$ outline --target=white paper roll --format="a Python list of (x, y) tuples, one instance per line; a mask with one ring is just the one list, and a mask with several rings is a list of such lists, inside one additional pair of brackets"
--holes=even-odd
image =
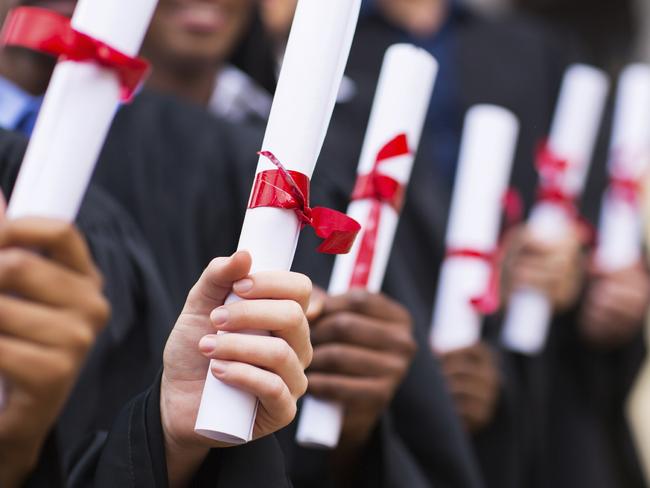
[[(14, 188), (7, 212), (7, 218), (18, 218), (31, 216), (60, 219), (72, 222), (76, 217), (115, 113), (120, 102), (120, 82), (113, 72), (94, 63), (82, 63), (67, 61), (56, 66)], [(104, 42), (128, 55), (134, 56), (138, 53), (158, 0), (110, 0), (79, 0), (71, 24), (78, 30)], [(0, 411), (4, 402), (0, 399)]]
[[(352, 42), (360, 8), (360, 0), (334, 0), (325, 2), (309, 0), (299, 0), (262, 148), (274, 153), (287, 169), (302, 172), (311, 178), (327, 131)], [(300, 224), (294, 212), (272, 208), (258, 208), (247, 211), (238, 249), (249, 251), (254, 259), (252, 273), (273, 270), (290, 270), (300, 231)], [(253, 396), (224, 384), (218, 380), (208, 371), (206, 382), (195, 428), (197, 432), (209, 438), (234, 444), (246, 443), (252, 439), (258, 400)], [(256, 172), (275, 169), (265, 158), (261, 158)]]
[[(408, 44), (399, 44), (388, 48), (384, 61), (358, 168), (358, 175), (366, 175), (372, 171), (378, 154), (384, 145), (400, 134), (406, 134), (411, 153), (382, 162), (380, 172), (394, 178), (405, 186), (408, 185), (415, 157), (415, 152), (419, 144), (438, 68), (436, 60), (425, 51)], [(343, 419), (343, 407), (337, 403), (307, 397), (302, 405), (296, 439), (301, 446), (333, 449), (338, 445)], [(399, 219), (399, 215), (391, 205), (383, 204), (367, 289), (373, 293), (378, 293), (381, 289), (389, 259)], [(349, 290), (362, 239), (361, 235), (348, 255), (337, 256), (328, 292), (333, 295), (345, 293)], [(368, 200), (358, 200), (350, 203), (347, 213), (366, 228), (372, 203)]]
[[(609, 162), (609, 170), (612, 177), (640, 181), (644, 178), (650, 161), (650, 84), (650, 65), (634, 64), (626, 68), (622, 73), (618, 90)], [(599, 228), (598, 243), (595, 256), (596, 264), (604, 271), (614, 271), (626, 268), (635, 264), (641, 259), (642, 226), (640, 210), (638, 206), (617, 197), (616, 193), (609, 190), (604, 194)]]
[[(448, 249), (467, 249), (485, 253), (493, 253), (498, 246), (504, 195), (507, 191), (519, 133), (519, 123), (514, 114), (500, 107), (488, 105), (477, 105), (467, 113), (447, 233), (446, 244)], [(459, 256), (447, 258), (442, 265), (430, 338), (432, 348), (442, 353), (471, 346), (480, 340), (482, 317), (470, 303), (473, 298), (483, 295), (488, 290), (491, 273), (490, 262), (478, 259)]]
[[(113, 119), (120, 102), (120, 83), (114, 72), (91, 62), (83, 63), (68, 61), (59, 63), (55, 69), (16, 183), (8, 210), (8, 218), (32, 216), (56, 218), (74, 221)], [(130, 0), (80, 0), (71, 21), (74, 28), (104, 42), (128, 55), (134, 56), (138, 53), (158, 0), (142, 0), (134, 3)]]
[[(567, 161), (569, 166), (561, 182), (564, 192), (578, 198), (582, 192), (588, 175), (602, 117), (609, 86), (609, 81), (605, 73), (595, 68), (584, 65), (574, 65), (568, 69), (565, 76), (548, 144), (552, 152)], [(547, 339), (552, 313), (551, 306), (547, 298), (536, 290), (523, 289), (513, 293), (505, 319), (502, 337), (503, 344), (511, 350), (523, 354), (534, 355), (542, 352)], [(549, 242), (557, 242), (569, 230), (572, 220), (563, 208), (549, 203), (540, 203), (534, 208), (528, 223), (536, 238)]]

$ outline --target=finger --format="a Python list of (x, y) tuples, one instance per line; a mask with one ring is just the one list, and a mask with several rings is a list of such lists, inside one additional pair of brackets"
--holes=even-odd
[(401, 358), (394, 355), (343, 344), (327, 344), (315, 348), (310, 371), (361, 377), (378, 377), (391, 375), (401, 375), (405, 368), (405, 361)]
[(12, 220), (5, 220), (0, 223), (0, 248), (19, 247), (38, 250), (52, 259), (77, 272), (101, 282), (100, 274), (95, 265), (85, 240), (74, 226), (66, 222), (52, 219), (34, 218)]
[(455, 374), (475, 376), (482, 378), (490, 378), (499, 376), (498, 369), (496, 363), (490, 352), (477, 354), (476, 351), (465, 351), (465, 353), (452, 355), (444, 358), (442, 363), (444, 374), (451, 375)]
[(455, 399), (464, 401), (477, 402), (482, 404), (489, 403), (493, 398), (495, 390), (494, 386), (481, 381), (476, 378), (467, 377), (462, 379), (458, 379), (448, 382), (449, 391)]
[(245, 278), (249, 274), (252, 263), (252, 258), (248, 252), (237, 252), (231, 256), (215, 258), (208, 266), (189, 293), (184, 309), (183, 314), (209, 315), (212, 310), (224, 304), (225, 300), (232, 291), (234, 283)]
[(342, 295), (333, 296), (329, 296), (325, 303), (324, 314), (328, 314), (345, 311), (355, 312), (361, 314), (385, 320), (393, 320), (411, 322), (411, 317), (407, 310), (396, 302), (381, 294), (376, 294), (360, 289), (354, 289)]
[(108, 315), (108, 304), (98, 291), (95, 293), (89, 292), (89, 283), (86, 278), (32, 252), (16, 248), (0, 250), (0, 291), (20, 296), (25, 299), (60, 308), (68, 308), (78, 312), (82, 316), (95, 323), (103, 324), (106, 320)]
[(324, 309), (325, 303), (327, 297), (327, 293), (319, 287), (313, 287), (312, 293), (309, 306), (306, 312), (307, 318), (310, 323), (316, 321), (322, 314)]
[(251, 300), (260, 299), (291, 300), (298, 302), (305, 313), (309, 307), (312, 290), (312, 283), (305, 275), (297, 273), (287, 272), (260, 272), (234, 283), (233, 290), (240, 298)]
[(304, 367), (299, 360), (296, 354), (284, 340), (274, 337), (236, 334), (206, 335), (200, 342), (199, 347), (202, 353), (207, 357), (214, 360), (245, 363), (268, 370), (280, 376), (294, 396), (301, 396), (306, 390), (306, 379), (304, 375)]
[(343, 343), (380, 351), (393, 351), (408, 356), (412, 355), (415, 351), (416, 346), (411, 334), (410, 327), (401, 327), (397, 324), (385, 322), (352, 312), (338, 312), (324, 316), (312, 330), (311, 335), (312, 344), (316, 346), (329, 343)]
[(93, 329), (92, 324), (64, 312), (53, 312), (50, 308), (35, 304), (19, 299), (0, 295), (0, 334), (26, 342), (47, 347), (64, 348), (82, 355), (86, 354), (94, 342), (98, 329)]
[(511, 278), (513, 287), (517, 288), (520, 287), (528, 287), (545, 291), (549, 291), (550, 285), (552, 282), (552, 277), (545, 270), (528, 267), (521, 267), (514, 270)]
[(79, 363), (69, 355), (61, 354), (52, 349), (40, 347), (34, 344), (10, 337), (0, 335), (0, 375), (15, 387), (22, 387), (30, 389), (38, 388), (43, 394), (48, 387), (55, 388), (62, 379), (72, 382), (79, 368)]
[(392, 393), (387, 386), (386, 382), (370, 378), (359, 378), (337, 375), (329, 375), (318, 373), (308, 373), (308, 392), (315, 397), (337, 402), (341, 402), (350, 407), (366, 404), (384, 402), (390, 400)]
[(245, 300), (228, 304), (214, 310), (210, 316), (212, 323), (218, 330), (228, 332), (245, 332), (253, 329), (270, 332), (274, 335), (286, 341), (296, 353), (305, 367), (310, 363), (312, 354), (311, 344), (309, 338), (309, 328), (303, 310), (297, 302), (286, 300)]
[[(272, 431), (287, 426), (294, 418), (296, 413), (296, 400), (292, 395), (288, 387), (280, 377), (276, 374), (245, 363), (213, 361), (211, 368), (212, 374), (220, 380), (229, 385), (249, 393), (258, 398), (260, 402), (260, 407), (273, 421)], [(254, 436), (266, 434), (270, 432), (255, 432)]]

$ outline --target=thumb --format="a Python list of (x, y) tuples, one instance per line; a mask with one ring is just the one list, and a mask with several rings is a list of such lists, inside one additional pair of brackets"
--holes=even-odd
[(220, 257), (213, 260), (208, 266), (190, 292), (183, 310), (183, 314), (194, 314), (203, 315), (211, 313), (216, 308), (223, 305), (226, 299), (231, 292), (234, 283), (247, 277), (250, 273), (252, 262), (251, 255), (246, 251), (239, 251), (229, 257)]

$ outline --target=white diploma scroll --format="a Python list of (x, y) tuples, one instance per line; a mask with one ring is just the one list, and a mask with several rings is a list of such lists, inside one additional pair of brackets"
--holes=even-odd
[[(65, 61), (57, 64), (45, 96), (42, 108), (19, 173), (7, 211), (7, 218), (37, 217), (54, 218), (74, 222), (120, 101), (120, 83), (115, 73), (92, 62)], [(74, 28), (130, 56), (137, 56), (158, 0), (110, 0), (79, 0), (71, 23)], [(5, 390), (0, 379), (0, 412), (4, 403)]]
[[(98, 158), (120, 102), (120, 81), (111, 69), (104, 68), (93, 62), (64, 61), (57, 64), (50, 83), (12, 195), (8, 210), (8, 218), (33, 216), (64, 219), (71, 221), (75, 219)], [(71, 23), (74, 28), (130, 56), (137, 56), (158, 0), (141, 0), (137, 2), (130, 0), (79, 0)]]
[[(438, 68), (436, 60), (425, 51), (408, 44), (399, 44), (388, 48), (384, 61), (358, 167), (358, 175), (367, 175), (373, 170), (379, 150), (399, 134), (405, 134), (408, 142), (410, 153), (383, 162), (379, 168), (380, 173), (390, 176), (406, 187), (409, 181), (429, 105)], [(343, 407), (336, 402), (326, 401), (307, 396), (302, 404), (296, 438), (299, 444), (307, 447), (333, 449), (338, 445), (343, 419)], [(398, 225), (399, 215), (393, 206), (383, 202), (367, 287), (370, 292), (378, 293), (381, 289)], [(328, 292), (332, 295), (342, 294), (349, 290), (363, 237), (363, 230), (350, 253), (336, 258)], [(362, 224), (362, 230), (367, 228), (372, 202), (367, 199), (351, 201), (347, 214)]]
[[(263, 144), (262, 150), (271, 152), (282, 162), (286, 169), (301, 172), (311, 178), (327, 131), (347, 61), (360, 9), (360, 0), (333, 0), (329, 1), (299, 0)], [(292, 264), (301, 226), (293, 211), (273, 208), (257, 208), (247, 210), (238, 249), (250, 251), (253, 259), (252, 273), (273, 270), (289, 270)], [(220, 382), (208, 371), (195, 428), (198, 433), (209, 438), (233, 444), (243, 444), (252, 439), (258, 401), (255, 397)], [(257, 173), (276, 168), (264, 158), (260, 158)]]
[[(650, 161), (650, 83), (650, 65), (634, 64), (626, 68), (621, 75), (618, 91), (609, 161), (609, 171), (613, 180), (617, 178), (641, 184), (646, 175)], [(642, 224), (640, 202), (640, 195), (631, 194), (632, 202), (620, 197), (615, 188), (611, 187), (606, 192), (603, 199), (595, 258), (596, 265), (604, 271), (611, 272), (627, 268), (639, 262), (641, 258)]]
[[(477, 105), (467, 113), (460, 154), (458, 170), (450, 212), (446, 241), (447, 250), (460, 249), (472, 250), (489, 255), (498, 249), (504, 197), (507, 191), (519, 133), (519, 123), (514, 114), (500, 107), (489, 105)], [(489, 289), (493, 267), (488, 260), (465, 256), (448, 256), (442, 264), (430, 335), (430, 344), (434, 350), (443, 353), (471, 346), (480, 340), (483, 317), (472, 304), (472, 299), (484, 295)]]
[[(609, 88), (609, 81), (607, 75), (598, 69), (584, 65), (574, 65), (567, 70), (564, 80), (548, 143), (551, 151), (568, 162), (568, 168), (560, 183), (564, 192), (577, 198), (582, 192), (588, 175)], [(538, 291), (531, 289), (521, 289), (513, 293), (506, 315), (502, 333), (502, 340), (507, 349), (527, 355), (538, 355), (545, 346), (552, 317), (552, 309), (547, 297)], [(538, 239), (553, 242), (562, 238), (568, 230), (572, 222), (572, 218), (562, 206), (542, 201), (534, 207), (528, 223), (533, 233)]]

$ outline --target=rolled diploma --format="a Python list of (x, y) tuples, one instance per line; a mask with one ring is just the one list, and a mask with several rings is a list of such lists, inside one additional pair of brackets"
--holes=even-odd
[[(412, 153), (418, 147), (438, 68), (436, 60), (425, 51), (408, 44), (396, 44), (387, 50), (382, 69), (358, 168), (359, 176), (372, 172), (379, 149), (396, 136), (405, 132)], [(343, 406), (336, 402), (326, 401), (307, 396), (302, 403), (296, 438), (299, 444), (308, 447), (333, 449), (338, 445), (343, 419)], [(380, 293), (400, 216), (392, 206), (383, 203), (371, 270), (369, 275), (368, 290), (373, 293)], [(348, 292), (361, 242), (361, 235), (348, 255), (337, 256), (328, 291), (332, 296)], [(408, 185), (415, 157), (415, 153), (389, 160), (381, 164), (381, 172), (394, 178), (404, 185)], [(350, 202), (347, 213), (365, 227), (372, 205), (368, 199)]]
[[(328, 128), (351, 45), (360, 9), (360, 0), (336, 0), (325, 2), (309, 0), (299, 0), (263, 144), (263, 150), (273, 152), (288, 170), (294, 170), (305, 174), (311, 178)], [(273, 270), (290, 270), (301, 227), (294, 212), (272, 208), (259, 208), (247, 210), (238, 249), (250, 251), (253, 259), (252, 273)], [(208, 371), (205, 385), (195, 427), (197, 433), (212, 439), (233, 444), (242, 444), (252, 439), (258, 400), (252, 395), (227, 385), (218, 380)], [(277, 168), (261, 157), (256, 173)]]
[[(565, 191), (578, 197), (582, 193), (588, 174), (609, 87), (609, 81), (606, 74), (595, 68), (584, 65), (572, 65), (565, 75), (556, 113), (548, 142), (551, 150), (560, 157), (566, 158), (570, 166), (562, 183)], [(502, 335), (502, 340), (506, 347), (513, 351), (531, 355), (540, 353), (545, 345), (552, 316), (552, 309), (547, 297), (538, 291), (531, 289), (521, 289), (513, 293), (506, 315)], [(552, 243), (558, 241), (569, 231), (572, 221), (565, 211), (557, 205), (542, 202), (534, 207), (528, 222), (531, 230), (537, 239)]]
[[(7, 212), (8, 218), (37, 217), (54, 218), (74, 222), (120, 100), (120, 83), (115, 73), (92, 63), (67, 62), (58, 62), (44, 98), (43, 105), (21, 167)], [(134, 56), (138, 53), (158, 0), (110, 0), (79, 0), (71, 23), (76, 29), (104, 42), (128, 55)], [(6, 395), (0, 377), (0, 411), (5, 403)]]
[[(479, 105), (472, 108), (467, 114), (461, 148), (458, 171), (452, 202), (446, 241), (447, 249), (468, 249), (488, 253), (495, 251), (498, 245), (504, 194), (507, 190), (515, 153), (519, 131), (519, 121), (510, 111), (493, 105)], [(463, 257), (449, 257), (442, 264), (430, 338), (431, 345), (434, 350), (443, 353), (471, 346), (480, 340), (482, 316), (471, 303), (471, 299), (482, 295), (488, 290), (491, 273), (490, 263), (479, 259)]]
[[(626, 68), (622, 73), (618, 90), (609, 164), (610, 173), (615, 176), (619, 173), (623, 177), (642, 180), (648, 168), (650, 153), (650, 71), (650, 65), (634, 64)], [(627, 268), (637, 263), (641, 258), (642, 226), (640, 209), (636, 206), (615, 197), (610, 191), (606, 191), (603, 201), (599, 226), (598, 243), (595, 255), (596, 263), (600, 269), (610, 272)]]
[[(92, 62), (82, 63), (66, 61), (57, 64), (49, 86), (9, 204), (8, 217), (13, 218), (32, 216), (57, 218), (71, 221), (75, 219), (98, 158), (120, 101), (120, 82), (113, 72)], [(128, 55), (134, 56), (138, 53), (158, 0), (145, 0), (134, 2), (127, 0), (80, 0), (71, 21), (74, 28), (104, 42)]]

